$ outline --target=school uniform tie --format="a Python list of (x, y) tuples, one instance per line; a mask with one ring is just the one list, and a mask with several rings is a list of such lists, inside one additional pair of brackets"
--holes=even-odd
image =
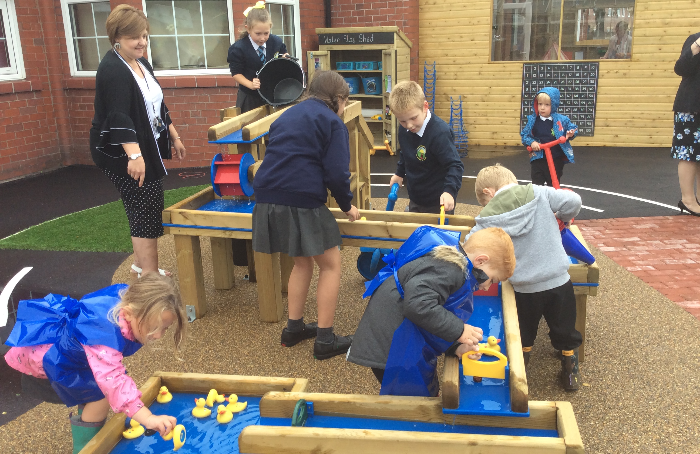
[(264, 47), (260, 46), (259, 48), (258, 46), (258, 52), (261, 62), (265, 63), (265, 51)]

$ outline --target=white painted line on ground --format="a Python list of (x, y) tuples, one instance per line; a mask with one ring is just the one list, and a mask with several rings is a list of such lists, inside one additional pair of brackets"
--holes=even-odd
[(582, 209), (586, 209), (598, 212), (603, 212), (606, 210), (600, 209), (599, 209), (582, 205), (581, 207)]

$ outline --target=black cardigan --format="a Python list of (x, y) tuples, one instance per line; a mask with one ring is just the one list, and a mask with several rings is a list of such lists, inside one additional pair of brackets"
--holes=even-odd
[(682, 48), (681, 54), (674, 67), (674, 72), (682, 78), (674, 103), (673, 108), (674, 112), (678, 112), (691, 113), (700, 112), (700, 53), (696, 55), (692, 55), (691, 44), (700, 38), (700, 33), (696, 33), (687, 38)]
[[(130, 69), (113, 50), (109, 50), (100, 63), (96, 74), (95, 112), (90, 133), (90, 147), (93, 160), (98, 167), (109, 170), (118, 175), (127, 176), (128, 159), (122, 144), (138, 142), (146, 167), (145, 181), (153, 181), (161, 178), (167, 173), (160, 159), (171, 159), (171, 146), (168, 126), (172, 123), (165, 102), (161, 104), (160, 115), (166, 125), (157, 142), (154, 138), (143, 95)], [(153, 69), (144, 57), (139, 60), (153, 76)]]
[[(241, 74), (249, 80), (251, 80), (256, 77), (256, 73), (262, 68), (263, 64), (253, 46), (249, 37), (240, 39), (230, 46), (227, 59), (232, 76), (237, 74)], [(282, 55), (288, 52), (285, 44), (277, 35), (270, 34), (269, 38), (265, 45), (265, 62), (272, 60), (277, 52)], [(257, 96), (257, 92), (250, 89), (239, 84), (239, 89), (247, 94), (255, 93)]]

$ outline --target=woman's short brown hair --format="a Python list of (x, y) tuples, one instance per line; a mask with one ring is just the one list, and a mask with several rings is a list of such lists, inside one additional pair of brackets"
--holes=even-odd
[(138, 36), (145, 30), (149, 33), (149, 24), (146, 15), (140, 10), (130, 5), (122, 4), (114, 8), (108, 17), (105, 25), (109, 40), (113, 47), (117, 39), (123, 37), (134, 37)]

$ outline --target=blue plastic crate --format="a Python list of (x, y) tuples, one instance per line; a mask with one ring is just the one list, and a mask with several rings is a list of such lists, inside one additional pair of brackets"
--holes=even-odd
[(375, 70), (376, 68), (376, 62), (372, 61), (357, 61), (359, 62), (355, 62), (355, 70)]
[(382, 92), (382, 81), (381, 77), (377, 76), (373, 76), (371, 77), (363, 77), (362, 80), (364, 91), (365, 94), (374, 95), (380, 95)]
[(348, 92), (352, 95), (357, 94), (359, 93), (360, 85), (360, 78), (358, 77), (345, 77), (344, 79), (348, 84), (350, 88), (350, 92)]
[(378, 70), (382, 70), (383, 69), (382, 66), (382, 61), (378, 61), (377, 64), (377, 68)]
[(353, 70), (354, 68), (354, 62), (336, 62), (336, 70), (340, 71), (347, 70)]

